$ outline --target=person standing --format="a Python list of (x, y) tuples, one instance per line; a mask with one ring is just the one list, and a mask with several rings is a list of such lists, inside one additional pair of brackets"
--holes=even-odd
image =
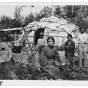
[(65, 51), (66, 63), (66, 70), (68, 71), (69, 70), (73, 70), (73, 59), (75, 47), (75, 44), (72, 40), (72, 35), (70, 34), (68, 34), (67, 39), (68, 39), (65, 43), (64, 47)]
[[(45, 46), (44, 33), (42, 32), (40, 32), (40, 38), (38, 40), (37, 44), (38, 48), (37, 46), (38, 53), (37, 54), (37, 58), (35, 58), (36, 66), (39, 71), (41, 71), (40, 68), (40, 57), (42, 50)], [(35, 55), (36, 57), (36, 54)], [(38, 58), (38, 56), (39, 56), (39, 57)]]
[(41, 54), (42, 50), (45, 46), (45, 44), (44, 33), (42, 32), (40, 32), (40, 38), (38, 40), (37, 44), (39, 48), (39, 54)]
[[(88, 36), (86, 32), (85, 34), (85, 28), (84, 27), (80, 27), (79, 32), (80, 30), (80, 32), (77, 37), (77, 42), (78, 48), (77, 46), (78, 50), (78, 65), (80, 70), (84, 68), (87, 70), (88, 68), (88, 53), (87, 55), (88, 51)], [(83, 64), (83, 62), (84, 62), (84, 63)]]

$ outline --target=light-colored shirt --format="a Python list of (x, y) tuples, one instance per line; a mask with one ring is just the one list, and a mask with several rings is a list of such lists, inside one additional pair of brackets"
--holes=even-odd
[(71, 41), (69, 41), (69, 46), (71, 43)]
[(44, 45), (45, 45), (45, 39), (43, 39), (39, 38), (38, 41), (37, 45), (39, 46)]
[(83, 34), (79, 33), (77, 37), (77, 43), (88, 43), (88, 34), (84, 33)]
[(84, 34), (79, 33), (77, 37), (77, 41), (75, 42), (76, 44), (76, 48), (78, 48), (78, 44), (87, 44), (88, 47), (88, 34), (86, 33), (82, 33)]

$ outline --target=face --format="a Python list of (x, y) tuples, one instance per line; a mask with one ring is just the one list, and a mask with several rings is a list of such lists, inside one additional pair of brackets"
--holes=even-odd
[(43, 39), (43, 35), (41, 35), (40, 38)]
[(51, 46), (55, 45), (54, 44), (54, 41), (51, 39), (48, 40), (48, 45)]
[(84, 28), (83, 28), (79, 31), (82, 33), (84, 33)]
[(71, 39), (70, 35), (68, 38), (69, 42)]

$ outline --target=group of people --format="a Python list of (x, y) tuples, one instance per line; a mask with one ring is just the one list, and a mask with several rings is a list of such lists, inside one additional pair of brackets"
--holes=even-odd
[[(40, 65), (41, 70), (48, 73), (52, 76), (56, 78), (57, 80), (58, 78), (61, 79), (59, 78), (63, 79), (63, 74), (60, 72), (63, 72), (64, 69), (63, 68), (62, 62), (61, 61), (60, 56), (58, 52), (58, 50), (56, 46), (54, 46), (55, 42), (55, 40), (53, 36), (49, 36), (47, 39), (47, 46), (45, 46), (45, 40), (43, 38), (44, 34), (42, 33), (40, 33), (40, 38), (38, 40), (39, 51)], [(85, 71), (88, 71), (88, 40), (87, 33), (84, 31), (87, 30), (83, 27), (80, 27), (79, 31), (81, 32), (77, 35), (77, 40), (76, 44), (72, 39), (73, 38), (71, 34), (68, 34), (67, 39), (67, 40), (64, 45), (65, 54), (66, 60), (66, 71), (71, 71), (75, 70), (73, 68), (74, 62), (73, 64), (73, 59), (75, 51), (75, 49), (78, 53), (78, 65), (79, 71), (83, 71), (81, 70), (85, 69)]]

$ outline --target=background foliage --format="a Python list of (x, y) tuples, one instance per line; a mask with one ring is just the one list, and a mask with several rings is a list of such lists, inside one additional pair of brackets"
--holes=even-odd
[[(60, 5), (56, 6), (55, 7), (54, 13), (66, 19), (67, 20), (71, 21), (71, 22), (80, 27), (81, 26), (83, 26), (87, 28), (88, 26), (88, 6), (84, 5), (79, 5), (75, 6), (77, 5), (73, 5), (69, 6), (71, 5), (67, 6), (58, 6)], [(20, 27), (28, 25), (28, 23), (30, 23), (34, 21), (39, 21), (41, 18), (46, 17), (46, 13), (44, 14), (45, 13), (39, 14), (41, 13), (37, 14), (36, 12), (36, 17), (33, 16), (35, 15), (30, 12), (28, 13), (30, 14), (25, 17), (21, 15), (21, 11), (23, 10), (21, 6), (17, 6), (15, 9), (14, 16), (13, 20), (11, 17), (5, 16), (6, 15), (1, 16), (0, 25), (0, 29), (12, 28), (16, 27)], [(46, 9), (45, 6), (43, 10)], [(52, 9), (51, 7), (50, 11)]]

